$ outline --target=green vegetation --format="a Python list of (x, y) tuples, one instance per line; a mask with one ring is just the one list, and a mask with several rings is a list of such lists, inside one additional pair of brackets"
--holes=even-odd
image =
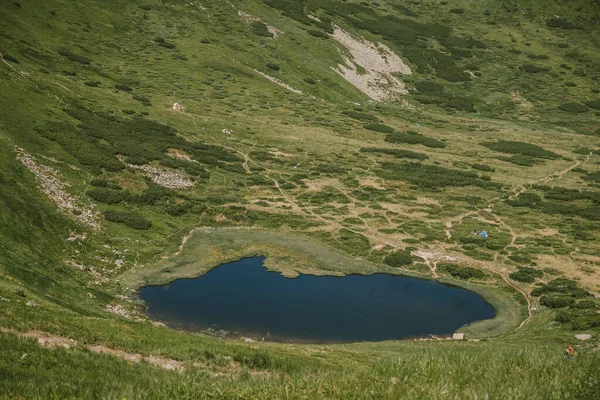
[(383, 133), (390, 133), (395, 132), (393, 128), (384, 124), (378, 123), (371, 123), (364, 125), (364, 128), (370, 130)]
[(392, 267), (399, 267), (406, 266), (411, 264), (415, 261), (415, 257), (412, 256), (410, 251), (406, 250), (401, 250), (388, 254), (384, 259), (384, 263)]
[(391, 155), (397, 158), (407, 158), (411, 159), (424, 160), (428, 158), (427, 154), (415, 152), (408, 150), (397, 149), (385, 148), (370, 148), (361, 148), (359, 152), (368, 153), (378, 153), (382, 154)]
[(457, 264), (447, 263), (440, 263), (437, 267), (440, 272), (444, 272), (449, 274), (453, 277), (460, 279), (466, 280), (473, 279), (479, 279), (477, 280), (485, 279), (487, 275), (483, 271), (470, 267), (461, 266)]
[[(0, 2), (0, 223), (0, 398), (522, 398), (527, 399), (600, 398), (600, 367), (595, 351), (600, 333), (597, 260), (600, 255), (600, 128), (598, 124), (600, 60), (597, 36), (599, 4), (582, 0), (379, 2), (331, 0), (151, 1), (18, 1)], [(328, 275), (391, 273), (434, 279), (477, 292), (497, 309), (497, 318), (457, 328), (473, 341), (402, 340), (378, 343), (282, 343), (241, 341), (235, 332), (185, 332), (158, 326), (146, 315), (135, 290), (147, 284), (163, 284), (181, 277), (197, 277), (223, 262), (254, 255), (266, 255), (266, 268), (291, 278), (301, 273)], [(358, 59), (332, 36), (337, 26), (361, 44), (385, 45), (410, 67), (411, 73), (380, 76), (382, 84), (369, 87), (389, 100), (377, 101), (343, 78), (341, 64), (351, 68)], [(163, 358), (183, 363), (183, 372), (170, 371), (152, 363)], [(384, 81), (393, 77), (404, 83), (407, 93), (389, 93)], [(71, 338), (70, 348), (44, 346), (36, 334), (61, 343)], [(565, 361), (562, 350), (568, 343), (576, 345), (575, 359)], [(367, 79), (367, 68), (356, 65), (356, 79)], [(575, 333), (591, 333), (590, 341), (574, 340)], [(486, 239), (473, 234), (484, 229), (491, 235)], [(282, 30), (275, 39), (268, 26)]]
[(546, 150), (539, 146), (533, 144), (514, 141), (499, 141), (495, 142), (488, 142), (482, 143), (482, 145), (494, 151), (511, 154), (520, 155), (531, 157), (549, 159), (554, 159), (559, 157), (556, 153)]
[(151, 222), (140, 216), (135, 214), (124, 212), (112, 210), (108, 210), (103, 212), (104, 217), (111, 222), (120, 223), (124, 224), (129, 227), (138, 230), (148, 230), (152, 226)]
[(585, 105), (578, 103), (572, 102), (568, 102), (570, 103), (565, 103), (559, 106), (558, 108), (563, 111), (571, 113), (575, 113), (575, 114), (588, 112), (589, 110)]
[(386, 136), (385, 141), (391, 143), (421, 144), (427, 147), (432, 148), (444, 148), (446, 147), (445, 143), (435, 139), (427, 137), (423, 135), (413, 131), (409, 131), (405, 133), (400, 132), (396, 132), (390, 133)]
[(460, 170), (450, 169), (434, 165), (428, 165), (417, 163), (405, 163), (401, 164), (395, 163), (386, 162), (382, 163), (383, 169), (376, 172), (383, 179), (407, 181), (420, 188), (427, 189), (440, 189), (445, 187), (456, 186), (462, 187), (467, 186), (478, 186), (484, 188), (498, 188), (499, 184), (487, 180), (474, 173)]
[(361, 121), (370, 122), (375, 122), (379, 121), (377, 117), (371, 114), (363, 112), (352, 110), (348, 110), (350, 111), (343, 111), (342, 114)]
[(536, 278), (543, 278), (543, 271), (528, 267), (518, 267), (518, 271), (509, 274), (509, 278), (521, 282), (530, 283), (534, 282)]
[(258, 36), (261, 36), (270, 38), (274, 37), (273, 33), (270, 32), (267, 26), (267, 25), (260, 21), (254, 21), (251, 23), (252, 33)]

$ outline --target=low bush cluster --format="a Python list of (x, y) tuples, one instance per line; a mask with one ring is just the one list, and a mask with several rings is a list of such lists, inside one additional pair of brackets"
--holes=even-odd
[(487, 142), (481, 143), (481, 145), (490, 149), (491, 150), (504, 153), (513, 154), (546, 159), (554, 159), (559, 158), (559, 155), (533, 144), (515, 141), (499, 141), (495, 142)]
[(576, 282), (565, 278), (558, 278), (551, 281), (544, 285), (533, 290), (531, 294), (534, 296), (549, 295), (562, 295), (577, 299), (593, 297), (594, 296), (584, 289), (578, 286)]
[(456, 278), (465, 280), (474, 279), (484, 279), (487, 275), (481, 270), (470, 267), (461, 266), (457, 264), (449, 263), (440, 263), (437, 267), (440, 272), (445, 272)]
[(415, 257), (410, 254), (412, 253), (408, 250), (400, 250), (391, 253), (386, 256), (383, 261), (386, 264), (393, 267), (401, 267), (405, 266), (410, 265), (415, 261)]
[(150, 221), (140, 216), (131, 213), (112, 210), (108, 210), (102, 213), (107, 221), (118, 223), (121, 223), (133, 229), (140, 230), (148, 230), (152, 225)]
[(380, 148), (376, 148), (373, 147), (369, 148), (361, 148), (359, 152), (368, 153), (379, 153), (384, 154), (391, 155), (397, 158), (406, 158), (411, 159), (424, 160), (429, 157), (425, 154), (402, 149)]
[(575, 114), (584, 113), (589, 111), (588, 107), (580, 103), (572, 102), (561, 104), (558, 108), (562, 111)]
[(431, 104), (436, 105), (450, 111), (455, 110), (473, 113), (477, 112), (473, 100), (469, 98), (453, 95), (446, 93), (439, 93), (435, 94), (425, 93), (427, 94), (415, 95), (414, 98), (422, 104)]
[(484, 179), (472, 172), (460, 170), (450, 169), (435, 165), (427, 165), (415, 162), (405, 163), (401, 163), (383, 162), (381, 170), (377, 171), (377, 175), (385, 179), (392, 180), (406, 181), (422, 189), (438, 190), (450, 186), (477, 186), (488, 189), (497, 189), (501, 187), (501, 184)]
[(539, 66), (532, 64), (526, 64), (521, 67), (521, 68), (524, 72), (531, 73), (539, 73), (548, 72), (549, 70), (548, 68)]
[[(141, 117), (126, 118), (98, 113), (93, 113), (82, 108), (72, 108), (65, 111), (81, 123), (77, 126), (56, 122), (50, 122), (37, 130), (42, 136), (59, 144), (82, 164), (96, 174), (101, 174), (103, 170), (114, 172), (124, 169), (125, 165), (114, 156), (119, 154), (127, 157), (128, 162), (142, 164), (157, 161), (166, 166), (183, 170), (191, 175), (204, 178), (208, 176), (203, 166), (210, 165), (234, 172), (243, 172), (240, 158), (232, 152), (215, 145), (209, 145), (198, 142), (189, 142), (177, 135), (176, 131), (170, 127)], [(198, 164), (174, 159), (166, 155), (168, 149), (175, 149), (185, 152), (201, 164)]]
[(260, 21), (253, 21), (251, 24), (251, 30), (254, 35), (271, 38), (275, 36), (270, 32), (267, 26), (267, 25)]
[(470, 166), (474, 169), (485, 172), (494, 172), (495, 170), (495, 168), (488, 166), (490, 165), (484, 164), (477, 164), (477, 163)]
[(361, 121), (370, 122), (378, 122), (378, 118), (374, 115), (359, 111), (353, 110), (348, 110), (350, 111), (346, 111), (342, 112), (342, 114)]
[(391, 127), (381, 123), (371, 123), (364, 125), (365, 129), (377, 132), (386, 133), (390, 133), (394, 132), (394, 128)]
[(91, 60), (86, 57), (76, 54), (66, 49), (61, 49), (57, 51), (60, 55), (65, 57), (71, 61), (80, 63), (81, 64), (87, 65), (91, 63)]
[(395, 132), (391, 133), (386, 136), (385, 141), (391, 143), (419, 144), (423, 145), (430, 148), (444, 148), (446, 147), (445, 143), (440, 141), (423, 135), (413, 131), (409, 131), (405, 133), (399, 132)]
[(543, 277), (543, 271), (528, 267), (518, 267), (518, 271), (509, 274), (509, 278), (521, 282), (530, 283), (534, 282), (536, 278), (540, 278)]
[(419, 92), (424, 93), (430, 94), (431, 93), (442, 93), (444, 89), (443, 85), (434, 82), (424, 81), (420, 81), (422, 82), (417, 82), (415, 83), (415, 87)]

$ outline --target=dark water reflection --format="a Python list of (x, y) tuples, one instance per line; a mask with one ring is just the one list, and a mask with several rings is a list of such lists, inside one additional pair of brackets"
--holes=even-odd
[(288, 279), (275, 272), (268, 272), (263, 266), (264, 257), (253, 257), (222, 265), (195, 279), (180, 279), (163, 286), (148, 286), (140, 289), (140, 296), (147, 303), (150, 316), (178, 328), (196, 330), (209, 328), (220, 329), (256, 337), (267, 337), (273, 340), (330, 341), (376, 341), (421, 336), (450, 334), (464, 324), (495, 317), (495, 310), (481, 296), (469, 291), (426, 280), (383, 274), (367, 276), (351, 275), (344, 277), (321, 277), (302, 275), (294, 279)]

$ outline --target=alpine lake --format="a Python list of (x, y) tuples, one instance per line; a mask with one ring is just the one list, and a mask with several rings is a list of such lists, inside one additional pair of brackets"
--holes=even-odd
[(496, 310), (480, 296), (474, 292), (433, 281), (387, 274), (349, 275), (343, 277), (300, 275), (292, 280), (262, 267), (265, 257), (251, 257), (220, 265), (195, 279), (178, 279), (163, 286), (146, 286), (140, 289), (139, 296), (146, 302), (149, 316), (174, 328), (195, 331), (211, 329), (225, 331), (236, 336), (247, 336), (257, 340), (305, 342), (352, 342), (394, 340), (433, 335), (450, 335), (462, 326), (476, 321), (495, 318)]

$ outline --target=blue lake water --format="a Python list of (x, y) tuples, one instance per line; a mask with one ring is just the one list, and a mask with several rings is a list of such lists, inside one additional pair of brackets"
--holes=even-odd
[(221, 265), (196, 279), (180, 279), (163, 286), (146, 286), (140, 290), (140, 296), (147, 303), (149, 316), (176, 328), (191, 330), (215, 329), (266, 340), (327, 342), (332, 341), (379, 341), (421, 336), (451, 334), (464, 324), (495, 317), (495, 309), (476, 293), (432, 281), (386, 274), (365, 275), (351, 275), (340, 277), (301, 275), (294, 279), (288, 279), (275, 272), (269, 272), (263, 267), (264, 257), (253, 257)]

